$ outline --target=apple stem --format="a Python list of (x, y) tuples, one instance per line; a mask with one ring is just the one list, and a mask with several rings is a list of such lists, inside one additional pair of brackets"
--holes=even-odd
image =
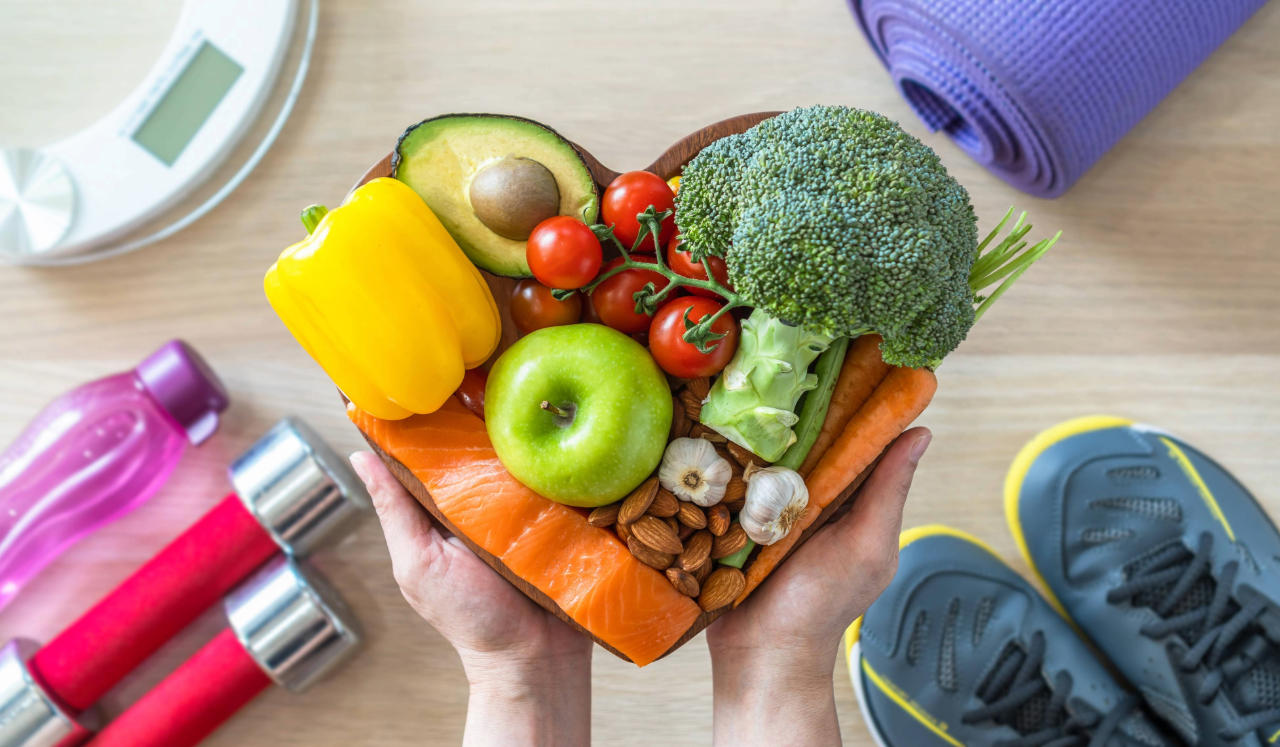
[(552, 404), (547, 401), (542, 401), (540, 406), (543, 409), (561, 418), (568, 419), (572, 418), (572, 414), (564, 409)]

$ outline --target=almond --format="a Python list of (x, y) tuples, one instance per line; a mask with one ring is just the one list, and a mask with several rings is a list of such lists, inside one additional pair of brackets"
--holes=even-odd
[(702, 438), (713, 443), (718, 443), (720, 444), (727, 443), (727, 439), (718, 433), (698, 423), (693, 425), (689, 433), (689, 437), (696, 438)]
[(676, 517), (682, 525), (696, 529), (701, 529), (707, 526), (707, 519), (706, 515), (701, 508), (690, 502), (679, 502), (678, 511)]
[(678, 536), (679, 532), (681, 526), (675, 517), (666, 517), (661, 519), (671, 528), (674, 533)]
[(744, 469), (750, 464), (755, 463), (758, 468), (768, 467), (771, 463), (765, 460), (749, 450), (734, 442), (728, 442), (727, 448), (734, 460), (738, 462)]
[[(630, 525), (633, 538), (660, 552), (675, 555), (683, 551), (683, 547), (678, 537), (677, 531), (673, 529), (662, 519), (646, 515), (641, 517)], [(746, 535), (743, 531), (744, 545)]]
[(609, 505), (596, 508), (588, 515), (588, 522), (591, 526), (598, 527), (606, 527), (612, 525), (616, 522), (621, 505), (620, 503), (614, 503)]
[(700, 585), (704, 584), (716, 566), (717, 565), (709, 560), (691, 572)]
[(718, 560), (733, 555), (747, 545), (748, 539), (746, 532), (740, 524), (734, 522), (723, 535), (714, 539), (710, 557)]
[(708, 397), (711, 384), (709, 377), (700, 377), (702, 378), (693, 379), (686, 382), (686, 390), (690, 392), (701, 402), (705, 401)]
[(730, 512), (724, 504), (720, 503), (710, 507), (707, 511), (707, 525), (711, 533), (716, 537), (723, 536), (730, 526)]
[(722, 503), (730, 513), (736, 514), (741, 512), (745, 506), (745, 497), (729, 502), (722, 502)]
[(689, 421), (689, 417), (685, 416), (685, 403), (680, 402), (680, 395), (676, 394), (671, 394), (671, 434), (667, 434), (667, 440), (672, 441), (677, 439), (683, 435), (680, 431), (685, 430)]
[(744, 479), (738, 475), (734, 475), (726, 485), (725, 494), (722, 499), (722, 503), (732, 503), (745, 498), (747, 485)]
[(673, 406), (672, 419), (669, 437), (669, 441), (682, 437), (690, 425), (683, 404), (678, 395), (673, 394)]
[(687, 571), (693, 571), (707, 563), (712, 547), (714, 539), (710, 532), (706, 530), (699, 530), (686, 543), (683, 550), (678, 556), (675, 562), (677, 567)]
[(697, 598), (700, 590), (700, 585), (694, 576), (687, 572), (678, 568), (672, 567), (666, 569), (666, 575), (673, 585), (680, 593), (690, 597)]
[(729, 463), (733, 477), (741, 477), (744, 473), (744, 469), (733, 456), (729, 451), (726, 444), (717, 444), (716, 448), (718, 455)]
[(726, 606), (733, 602), (746, 587), (746, 581), (745, 576), (741, 570), (730, 566), (722, 566), (713, 571), (702, 586), (698, 602), (699, 606), (705, 611), (713, 611)]
[(674, 559), (673, 555), (664, 553), (654, 549), (637, 540), (633, 535), (627, 539), (628, 548), (631, 552), (641, 563), (660, 571), (670, 567)]
[(629, 526), (621, 523), (617, 523), (613, 526), (618, 535), (619, 539), (623, 541), (624, 543), (628, 541), (632, 534)]
[(661, 518), (676, 516), (679, 511), (681, 502), (669, 491), (664, 488), (659, 488), (654, 498), (647, 511), (648, 514)]
[(656, 495), (659, 485), (658, 479), (655, 475), (646, 480), (638, 487), (623, 501), (616, 521), (623, 524), (631, 524), (645, 514)]
[(700, 418), (702, 407), (702, 400), (695, 395), (690, 389), (686, 388), (680, 392), (679, 397), (689, 418), (696, 421)]
[(697, 529), (681, 523), (681, 527), (678, 536), (682, 543), (686, 541)]
[(676, 436), (680, 438), (689, 437), (690, 432), (695, 423), (684, 416), (681, 421), (681, 427), (680, 431)]

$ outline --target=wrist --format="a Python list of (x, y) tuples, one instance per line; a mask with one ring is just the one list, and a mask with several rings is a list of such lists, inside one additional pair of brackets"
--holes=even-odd
[(528, 658), (469, 653), (462, 658), (470, 685), (464, 747), (486, 747), (490, 745), (589, 745), (591, 701), (590, 674), (590, 652), (586, 656), (572, 655)]
[(538, 689), (557, 683), (561, 684), (581, 678), (590, 679), (591, 649), (584, 654), (556, 652), (514, 652), (510, 651), (490, 652), (459, 651), (463, 667), (472, 688), (487, 691)]
[(826, 651), (717, 652), (713, 654), (714, 726), (715, 744), (798, 743), (809, 745), (839, 744), (839, 729), (835, 709), (833, 678), (835, 650)]

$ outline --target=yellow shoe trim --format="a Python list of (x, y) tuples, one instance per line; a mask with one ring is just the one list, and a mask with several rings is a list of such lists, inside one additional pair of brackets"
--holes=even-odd
[[(977, 545), (999, 559), (999, 554), (983, 541), (963, 531), (939, 524), (931, 524), (912, 528), (900, 533), (899, 550), (915, 541), (930, 536), (951, 536)], [(862, 623), (862, 617), (858, 617), (848, 628), (844, 636), (844, 644), (847, 662), (851, 671), (855, 668), (855, 663), (849, 659), (853, 648), (860, 639), (860, 630)]]
[(864, 657), (861, 662), (861, 668), (871, 682), (877, 686), (883, 693), (906, 712), (939, 737), (954, 747), (964, 747), (963, 743), (952, 736), (947, 732), (947, 724), (938, 721), (912, 700), (901, 690), (895, 685), (884, 678), (872, 668)]
[(1231, 541), (1236, 542), (1235, 534), (1212, 493), (1190, 460), (1180, 447), (1172, 440), (1164, 436), (1159, 436), (1160, 440), (1166, 445), (1170, 457), (1179, 465), (1190, 482), (1196, 487), (1200, 495), (1212, 514), (1222, 525)]
[(1064, 618), (1071, 622), (1070, 617), (1036, 566), (1029, 551), (1019, 516), (1019, 499), (1023, 483), (1034, 461), (1047, 449), (1068, 438), (1087, 432), (1132, 425), (1133, 421), (1115, 416), (1093, 415), (1066, 421), (1041, 432), (1025, 445), (1016, 456), (1006, 477), (1004, 488), (1004, 505), (1007, 523), (1021, 554), (1040, 584), (1047, 599)]

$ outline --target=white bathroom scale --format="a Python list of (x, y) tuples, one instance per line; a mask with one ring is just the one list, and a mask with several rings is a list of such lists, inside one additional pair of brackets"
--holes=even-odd
[(171, 236), (213, 208), (243, 180), (271, 146), (290, 112), (306, 74), (315, 37), (318, 0), (184, 0), (175, 29), (157, 62), (126, 98), (94, 124), (62, 140), (39, 148), (10, 147), (0, 150), (0, 262), (41, 265), (72, 264), (120, 254)]

